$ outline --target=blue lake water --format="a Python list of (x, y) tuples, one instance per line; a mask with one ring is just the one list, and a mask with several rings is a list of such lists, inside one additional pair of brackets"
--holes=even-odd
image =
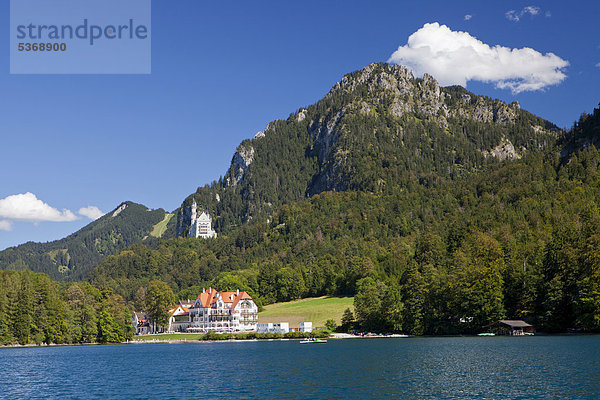
[(159, 344), (26, 348), (0, 348), (0, 398), (13, 399), (57, 398), (66, 399), (108, 398), (113, 399), (241, 398), (330, 399), (398, 398), (411, 399), (600, 399), (600, 336), (554, 336), (550, 337), (484, 337), (361, 339), (331, 340), (325, 344), (300, 344), (296, 341)]

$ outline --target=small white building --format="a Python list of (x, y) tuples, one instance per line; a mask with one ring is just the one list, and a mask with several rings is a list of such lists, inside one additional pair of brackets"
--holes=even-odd
[(282, 322), (278, 323), (257, 323), (257, 333), (279, 333), (284, 334), (290, 332), (289, 326), (289, 322)]
[(190, 326), (189, 309), (190, 308), (181, 303), (174, 308), (167, 311), (170, 313), (169, 324), (167, 332), (185, 332)]
[(300, 322), (299, 327), (299, 331), (301, 332), (305, 332), (309, 333), (313, 331), (313, 329), (312, 322)]
[(272, 331), (273, 327), (273, 323), (258, 323), (257, 326), (257, 333), (268, 333)]
[(216, 237), (217, 233), (212, 229), (212, 219), (209, 213), (203, 211), (200, 215), (197, 215), (197, 206), (195, 198), (192, 205), (191, 224), (189, 234), (190, 237), (195, 238), (200, 237), (205, 238), (209, 238)]

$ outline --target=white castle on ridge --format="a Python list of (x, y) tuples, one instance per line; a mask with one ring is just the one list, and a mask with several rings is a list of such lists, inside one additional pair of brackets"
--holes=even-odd
[(217, 233), (212, 229), (212, 219), (209, 213), (203, 211), (200, 215), (197, 215), (197, 206), (195, 198), (192, 205), (191, 224), (189, 234), (190, 237), (196, 237), (209, 238), (216, 237)]

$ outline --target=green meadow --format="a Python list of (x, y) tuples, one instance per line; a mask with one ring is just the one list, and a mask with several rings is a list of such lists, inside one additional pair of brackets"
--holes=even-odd
[(318, 297), (316, 298), (308, 298), (295, 301), (271, 304), (264, 307), (264, 311), (259, 313), (259, 323), (278, 322), (289, 322), (291, 328), (297, 328), (300, 322), (307, 321), (311, 321), (314, 327), (322, 327), (328, 319), (332, 319), (341, 324), (342, 315), (347, 308), (354, 310), (353, 303), (353, 297)]

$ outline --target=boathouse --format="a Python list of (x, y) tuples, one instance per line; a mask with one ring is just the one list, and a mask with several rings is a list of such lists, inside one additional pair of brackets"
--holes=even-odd
[(521, 320), (499, 320), (489, 325), (489, 329), (497, 335), (503, 335), (520, 336), (524, 335), (533, 334), (534, 330), (533, 326)]

